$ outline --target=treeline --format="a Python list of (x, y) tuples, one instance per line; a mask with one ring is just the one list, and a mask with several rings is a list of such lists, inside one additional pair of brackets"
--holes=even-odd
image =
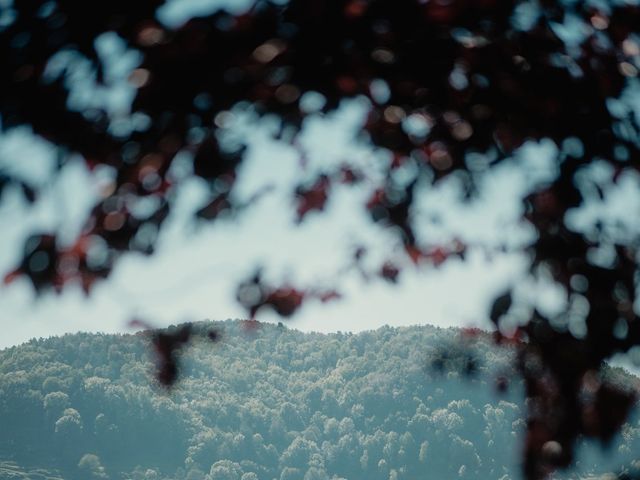
[[(383, 328), (365, 333), (308, 334), (268, 324), (248, 333), (240, 322), (200, 323), (196, 328), (223, 330), (222, 342), (197, 341), (184, 351), (181, 379), (174, 390), (166, 392), (153, 383), (154, 358), (146, 334), (122, 335), (78, 334), (32, 342), (0, 352), (0, 473), (3, 478), (30, 478), (23, 472), (34, 471), (65, 479), (196, 480), (297, 480), (350, 479), (393, 480), (426, 478), (519, 479), (518, 453), (524, 424), (521, 385), (513, 379), (505, 393), (494, 388), (497, 375), (509, 375), (512, 351), (498, 349), (480, 334), (462, 349), (459, 330), (431, 327)], [(606, 455), (611, 465), (630, 464), (640, 445), (640, 429), (635, 421)], [(578, 466), (583, 475), (605, 470), (604, 456), (593, 453)], [(610, 374), (625, 379), (619, 371)]]

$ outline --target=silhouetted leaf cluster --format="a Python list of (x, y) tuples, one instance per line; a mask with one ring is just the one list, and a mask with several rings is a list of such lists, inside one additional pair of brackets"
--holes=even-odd
[(187, 323), (180, 326), (164, 330), (160, 329), (154, 329), (148, 324), (141, 320), (137, 319), (130, 322), (131, 326), (136, 327), (142, 327), (151, 331), (151, 341), (156, 359), (156, 378), (161, 385), (166, 388), (170, 388), (175, 384), (178, 379), (181, 367), (180, 354), (183, 349), (191, 342), (194, 336), (202, 336), (212, 342), (216, 342), (220, 340), (221, 334), (217, 329), (208, 329), (203, 332), (194, 329), (192, 324)]
[[(208, 181), (210, 201), (196, 215), (210, 221), (236, 210), (232, 194), (244, 146), (222, 139), (232, 107), (246, 101), (260, 114), (275, 113), (283, 120), (282, 131), (300, 128), (308, 113), (301, 100), (309, 91), (322, 95), (321, 114), (336, 109), (344, 97), (368, 97), (371, 109), (364, 130), (374, 145), (390, 153), (384, 181), (365, 205), (372, 221), (397, 233), (409, 258), (418, 265), (425, 259), (437, 266), (452, 255), (464, 256), (464, 244), (427, 247), (416, 237), (412, 219), (416, 185), (458, 175), (472, 200), (476, 175), (509, 160), (525, 142), (551, 138), (557, 147), (558, 176), (546, 184), (537, 185), (524, 201), (524, 216), (538, 236), (530, 246), (532, 276), (547, 272), (565, 290), (570, 301), (588, 301), (584, 335), (574, 335), (557, 319), (535, 312), (514, 331), (501, 320), (509, 305), (496, 304), (491, 316), (504, 339), (519, 343), (519, 369), (526, 379), (531, 405), (524, 464), (528, 479), (542, 478), (553, 468), (570, 464), (576, 439), (583, 433), (607, 441), (632, 402), (625, 394), (592, 384), (606, 358), (640, 344), (640, 322), (634, 309), (637, 283), (637, 238), (613, 238), (602, 224), (589, 232), (574, 232), (564, 222), (569, 211), (585, 203), (578, 176), (587, 166), (602, 163), (610, 166), (609, 185), (616, 185), (623, 173), (639, 169), (638, 118), (620, 97), (636, 83), (640, 64), (640, 8), (635, 2), (441, 0), (292, 0), (287, 3), (260, 1), (242, 15), (219, 11), (170, 29), (155, 19), (160, 0), (92, 2), (14, 0), (0, 26), (0, 112), (3, 130), (24, 124), (62, 150), (79, 153), (90, 168), (112, 167), (117, 175), (92, 212), (82, 233), (70, 251), (49, 231), (30, 237), (16, 271), (6, 275), (5, 282), (26, 274), (38, 292), (51, 287), (61, 291), (70, 281), (79, 281), (87, 293), (98, 279), (106, 277), (120, 254), (129, 250), (152, 253), (157, 231), (171, 210), (170, 196), (177, 183), (169, 171), (178, 153), (193, 157), (193, 174)], [(88, 61), (96, 86), (107, 82), (95, 39), (111, 32), (143, 57), (128, 79), (137, 90), (130, 115), (145, 121), (127, 130), (115, 128), (118, 117), (106, 107), (74, 103), (74, 61)], [(288, 318), (308, 299), (305, 288), (266, 288), (256, 280), (243, 286), (237, 296), (252, 317), (265, 305)], [(300, 222), (312, 211), (322, 211), (329, 197), (335, 172), (326, 172), (295, 187), (293, 207)], [(339, 175), (345, 185), (357, 183), (365, 173), (346, 162)], [(390, 260), (376, 274), (395, 283), (402, 268)], [(32, 199), (39, 192), (2, 172), (0, 188), (15, 183)], [(154, 200), (155, 209), (141, 216), (133, 206), (142, 198)], [(599, 248), (613, 251), (609, 263), (592, 259)], [(397, 170), (411, 165), (412, 178), (398, 181)], [(483, 167), (472, 161), (474, 155), (484, 158)], [(620, 418), (606, 415), (608, 408), (620, 413)]]

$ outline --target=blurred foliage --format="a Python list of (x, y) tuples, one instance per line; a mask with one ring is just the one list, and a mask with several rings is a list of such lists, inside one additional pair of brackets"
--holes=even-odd
[[(372, 195), (364, 205), (372, 222), (395, 232), (407, 257), (417, 265), (440, 265), (452, 256), (464, 258), (467, 246), (457, 241), (434, 245), (416, 236), (414, 218), (417, 189), (454, 176), (465, 186), (467, 200), (473, 201), (477, 180), (501, 163), (510, 162), (526, 143), (549, 139), (554, 146), (555, 177), (535, 184), (522, 203), (522, 217), (536, 234), (528, 249), (532, 278), (552, 281), (566, 292), (568, 309), (553, 318), (533, 309), (508, 323), (510, 301), (495, 305), (491, 312), (502, 341), (521, 343), (516, 365), (525, 378), (529, 406), (523, 467), (529, 480), (544, 478), (553, 469), (571, 464), (577, 439), (584, 434), (607, 442), (623, 423), (634, 398), (593, 380), (608, 357), (640, 347), (640, 322), (636, 311), (638, 229), (604, 216), (584, 230), (566, 222), (573, 212), (595, 198), (603, 199), (626, 177), (637, 174), (639, 162), (638, 71), (640, 67), (640, 7), (636, 1), (470, 0), (292, 0), (288, 2), (259, 1), (242, 13), (219, 10), (172, 26), (156, 19), (162, 0), (80, 2), (17, 0), (3, 2), (0, 20), (0, 113), (3, 130), (25, 125), (59, 149), (58, 169), (74, 154), (80, 154), (89, 168), (109, 171), (112, 177), (75, 242), (61, 243), (57, 232), (35, 232), (27, 241), (17, 268), (5, 276), (6, 284), (24, 274), (39, 292), (79, 283), (88, 293), (97, 280), (107, 277), (123, 251), (153, 252), (158, 231), (171, 211), (173, 195), (180, 181), (171, 168), (178, 157), (189, 159), (192, 174), (208, 182), (209, 200), (196, 216), (212, 222), (251, 205), (237, 203), (233, 190), (246, 145), (230, 133), (234, 109), (248, 109), (259, 115), (275, 114), (280, 122), (278, 136), (294, 145), (307, 117), (334, 111), (345, 97), (358, 97), (367, 100), (370, 111), (361, 136), (382, 152), (379, 181), (350, 163), (301, 179), (291, 192), (292, 208), (301, 223), (310, 212), (322, 212), (334, 186), (372, 182)], [(268, 285), (258, 275), (239, 287), (238, 298), (252, 317), (260, 308), (271, 308), (283, 316), (290, 316), (309, 298), (319, 297), (307, 287)], [(8, 172), (0, 172), (0, 189), (13, 185), (33, 201), (39, 190)], [(370, 273), (396, 283), (402, 269), (390, 259)], [(124, 73), (113, 66), (113, 58), (127, 58), (129, 69)], [(114, 100), (113, 88), (130, 97), (129, 103)], [(73, 415), (65, 416), (64, 429), (78, 423)], [(174, 374), (166, 371), (167, 384)]]

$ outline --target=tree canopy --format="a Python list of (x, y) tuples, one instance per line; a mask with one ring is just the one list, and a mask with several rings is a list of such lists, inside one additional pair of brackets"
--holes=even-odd
[[(550, 279), (566, 291), (567, 310), (551, 318), (534, 308), (514, 311), (510, 291), (497, 299), (491, 312), (499, 341), (519, 344), (516, 363), (525, 380), (529, 405), (524, 464), (528, 479), (543, 478), (554, 468), (571, 464), (575, 442), (581, 434), (608, 440), (623, 422), (633, 397), (600, 381), (603, 361), (618, 352), (638, 351), (640, 324), (637, 315), (637, 228), (602, 216), (584, 227), (570, 222), (573, 211), (603, 200), (622, 182), (637, 175), (639, 152), (638, 69), (640, 65), (640, 8), (637, 1), (357, 0), (323, 0), (259, 1), (242, 12), (215, 11), (173, 26), (157, 19), (162, 0), (84, 2), (14, 0), (1, 8), (0, 38), (3, 66), (0, 76), (0, 113), (3, 131), (25, 125), (59, 149), (58, 168), (77, 153), (90, 169), (104, 168), (112, 174), (81, 234), (70, 246), (59, 241), (59, 231), (36, 232), (27, 242), (16, 270), (5, 275), (5, 283), (24, 274), (38, 291), (79, 282), (88, 293), (97, 280), (107, 277), (121, 254), (130, 251), (152, 253), (157, 233), (173, 207), (172, 196), (181, 178), (171, 169), (177, 158), (188, 159), (192, 174), (209, 182), (209, 201), (196, 215), (210, 222), (251, 207), (233, 197), (236, 173), (243, 160), (243, 143), (231, 134), (230, 119), (234, 109), (250, 109), (260, 115), (275, 114), (280, 122), (279, 137), (294, 144), (306, 118), (335, 110), (346, 97), (367, 98), (370, 113), (362, 134), (381, 151), (377, 176), (345, 159), (344, 165), (311, 175), (302, 168), (298, 185), (292, 187), (291, 202), (301, 223), (312, 212), (322, 211), (336, 185), (367, 185), (372, 193), (363, 206), (373, 222), (394, 232), (408, 258), (417, 265), (438, 265), (452, 256), (463, 257), (469, 246), (455, 240), (436, 244), (415, 234), (416, 192), (447, 178), (459, 178), (469, 202), (473, 202), (477, 181), (529, 143), (547, 139), (553, 142), (555, 165), (552, 177), (538, 182), (522, 201), (522, 217), (537, 234), (528, 246), (532, 278)], [(251, 317), (266, 306), (287, 318), (311, 297), (326, 301), (340, 294), (304, 286), (266, 284), (259, 274), (238, 287), (238, 298)], [(134, 54), (127, 80), (134, 90), (123, 110), (102, 90), (121, 78), (109, 66), (101, 45), (107, 36), (121, 46), (121, 54)], [(0, 172), (0, 188), (20, 187), (29, 199), (38, 196), (37, 188), (9, 172)], [(395, 282), (402, 269), (391, 259), (369, 272)], [(72, 430), (77, 419), (73, 412), (64, 415), (64, 428)], [(83, 464), (100, 472), (96, 459), (88, 458)], [(353, 255), (356, 262), (367, 252), (360, 249)]]
[[(461, 331), (426, 326), (377, 329), (369, 332), (324, 334), (302, 332), (266, 324), (259, 335), (246, 335), (241, 321), (193, 324), (194, 330), (217, 330), (225, 333), (216, 349), (199, 340), (183, 355), (184, 369), (176, 387), (169, 393), (153, 386), (153, 358), (146, 347), (146, 334), (126, 335), (78, 334), (35, 341), (0, 352), (0, 472), (4, 479), (20, 472), (33, 479), (38, 471), (52, 478), (159, 480), (351, 479), (356, 478), (411, 480), (417, 478), (520, 479), (519, 441), (526, 431), (523, 381), (514, 378), (508, 392), (492, 388), (496, 378), (512, 369), (514, 350), (496, 347), (486, 334), (471, 345), (477, 365), (476, 376), (466, 376), (451, 364), (442, 369), (430, 368), (442, 356), (443, 346), (457, 345)], [(579, 465), (559, 478), (569, 479), (618, 471), (621, 464), (632, 473), (640, 436), (639, 417), (635, 414), (615, 438), (610, 452), (599, 452), (586, 441), (579, 442)], [(637, 388), (639, 380), (615, 369), (607, 369), (607, 382)]]

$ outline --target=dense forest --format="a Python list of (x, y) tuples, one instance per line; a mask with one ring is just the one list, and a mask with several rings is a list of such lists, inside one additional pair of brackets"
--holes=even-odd
[[(525, 424), (522, 384), (510, 372), (513, 351), (495, 346), (481, 333), (460, 349), (461, 330), (425, 326), (381, 329), (357, 334), (345, 333), (328, 334), (304, 333), (281, 326), (265, 325), (248, 332), (239, 321), (197, 323), (194, 328), (215, 328), (223, 334), (220, 342), (193, 341), (181, 358), (183, 369), (179, 382), (171, 391), (159, 387), (153, 380), (154, 358), (145, 332), (134, 335), (73, 334), (58, 338), (41, 339), (0, 351), (0, 479), (261, 480), (381, 479), (520, 479), (519, 455)], [(604, 453), (597, 445), (583, 443), (576, 470), (560, 474), (564, 477), (585, 478), (623, 464), (634, 467), (633, 453), (640, 451), (640, 423), (635, 416)], [(607, 369), (609, 381), (637, 386), (637, 380), (619, 369)]]

